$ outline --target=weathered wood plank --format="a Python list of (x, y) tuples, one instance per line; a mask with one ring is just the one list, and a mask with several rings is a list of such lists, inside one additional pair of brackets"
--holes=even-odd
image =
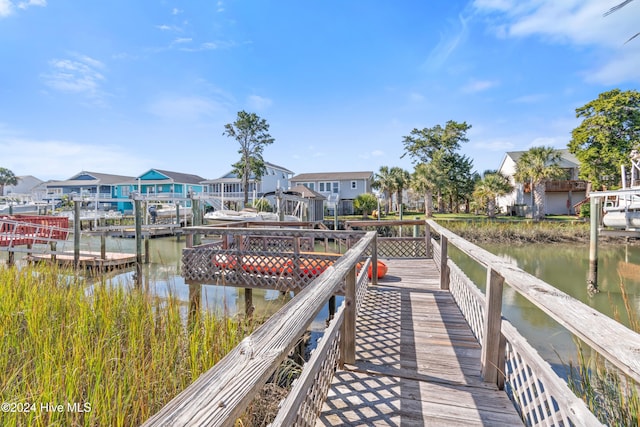
[(484, 381), (480, 375), (481, 349), (449, 292), (440, 290), (440, 276), (431, 273), (436, 269), (433, 260), (387, 260), (390, 275), (382, 279), (377, 287), (370, 287), (358, 318), (356, 344), (356, 362), (345, 366), (345, 370), (337, 372), (317, 425), (326, 426), (345, 425), (521, 425), (522, 421), (507, 396), (494, 385)]
[(461, 238), (433, 221), (429, 220), (428, 225), (434, 230), (447, 238), (449, 242), (484, 266), (490, 266), (493, 270), (504, 278), (506, 284), (515, 289), (531, 302), (606, 358), (623, 372), (633, 378), (636, 382), (640, 382), (640, 335), (622, 325), (613, 319), (603, 314), (541, 280), (528, 274), (507, 261)]

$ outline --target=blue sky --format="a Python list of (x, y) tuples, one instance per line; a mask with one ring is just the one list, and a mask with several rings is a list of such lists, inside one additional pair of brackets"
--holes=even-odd
[(265, 149), (264, 159), (298, 173), (379, 170), (380, 166), (399, 166), (412, 171), (410, 158), (403, 158), (402, 138), (414, 128), (430, 127), (453, 120), (473, 125), (461, 152), (473, 159), (476, 170), (497, 169), (506, 151), (525, 150), (537, 144), (565, 148), (577, 123), (574, 110), (612, 88), (637, 89), (640, 81), (640, 39), (624, 42), (640, 29), (640, 0), (604, 18), (603, 13), (620, 0), (316, 1), (225, 0), (219, 1), (147, 0), (74, 1), (70, 0), (0, 0), (0, 165), (19, 175), (33, 175), (41, 179), (66, 179), (83, 170), (136, 176), (153, 168), (196, 174), (206, 178), (218, 178), (239, 158), (237, 142), (223, 135), (224, 124), (234, 121), (239, 110), (254, 112), (266, 119), (275, 142)]

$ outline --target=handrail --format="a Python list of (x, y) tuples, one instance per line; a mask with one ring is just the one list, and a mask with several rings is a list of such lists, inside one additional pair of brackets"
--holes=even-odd
[[(280, 363), (284, 360), (311, 323), (316, 315), (346, 279), (348, 284), (353, 281), (357, 267), (367, 249), (376, 239), (376, 232), (368, 232), (348, 251), (321, 275), (306, 287), (301, 292), (222, 359), (144, 423), (145, 426), (201, 425), (232, 425), (250, 403)], [(346, 325), (343, 340), (343, 358), (347, 361), (355, 356), (355, 340), (349, 341), (349, 337), (355, 338), (355, 322), (348, 322), (349, 316), (355, 321), (356, 298), (354, 294), (348, 293), (345, 299), (345, 308), (352, 313), (345, 318)]]
[(640, 384), (640, 335), (609, 317), (593, 309), (585, 304), (495, 255), (467, 241), (431, 220), (427, 220), (428, 226), (474, 260), (501, 276), (507, 284), (603, 356), (625, 374)]

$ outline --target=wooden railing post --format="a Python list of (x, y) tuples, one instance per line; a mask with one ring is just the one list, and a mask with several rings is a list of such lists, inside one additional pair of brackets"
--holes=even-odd
[(371, 254), (372, 281), (372, 285), (377, 285), (378, 281), (378, 273), (377, 250), (377, 234), (373, 239), (371, 245), (371, 250), (372, 256)]
[(345, 298), (344, 296), (345, 310), (344, 319), (342, 327), (341, 350), (341, 357), (340, 364), (342, 368), (346, 362), (351, 364), (355, 362), (355, 345), (356, 323), (356, 266), (350, 269), (345, 278)]
[(426, 257), (428, 258), (432, 258), (433, 256), (431, 248), (431, 228), (429, 224), (425, 221), (425, 239)]
[(504, 361), (504, 342), (501, 338), (501, 319), (502, 297), (504, 278), (490, 267), (487, 271), (486, 296), (486, 304), (484, 316), (484, 329), (481, 358), (482, 374), (484, 381), (496, 384), (502, 384), (505, 382), (499, 378), (503, 373), (504, 368), (500, 361)]
[(440, 234), (440, 288), (443, 290), (449, 290), (449, 285), (450, 279), (448, 263), (448, 241), (446, 237), (442, 234)]

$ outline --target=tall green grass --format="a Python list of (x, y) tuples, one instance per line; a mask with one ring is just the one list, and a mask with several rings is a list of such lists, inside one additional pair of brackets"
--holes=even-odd
[(0, 269), (0, 402), (9, 403), (0, 414), (0, 426), (122, 426), (139, 425), (218, 361), (252, 331), (253, 323), (203, 312), (187, 321), (188, 308), (175, 297), (158, 298), (130, 285), (101, 283), (90, 286), (71, 272), (48, 266)]
[(443, 226), (462, 237), (475, 243), (482, 242), (498, 243), (502, 242), (515, 244), (520, 243), (530, 243), (577, 242), (589, 242), (589, 223), (561, 221), (542, 221), (538, 222), (528, 221), (511, 222), (491, 220), (475, 221), (452, 221), (441, 222)]
[[(590, 356), (585, 355), (590, 349), (585, 349), (580, 342), (577, 342), (578, 358), (576, 364), (570, 363), (568, 383), (576, 395), (582, 398), (590, 409), (604, 425), (625, 427), (630, 426), (640, 426), (640, 393), (637, 384), (630, 378), (607, 362), (605, 358), (592, 350)], [(624, 284), (621, 279), (620, 286), (623, 300), (629, 317), (630, 327), (637, 332), (640, 332), (640, 322), (627, 293)], [(617, 321), (620, 313), (616, 313)]]

